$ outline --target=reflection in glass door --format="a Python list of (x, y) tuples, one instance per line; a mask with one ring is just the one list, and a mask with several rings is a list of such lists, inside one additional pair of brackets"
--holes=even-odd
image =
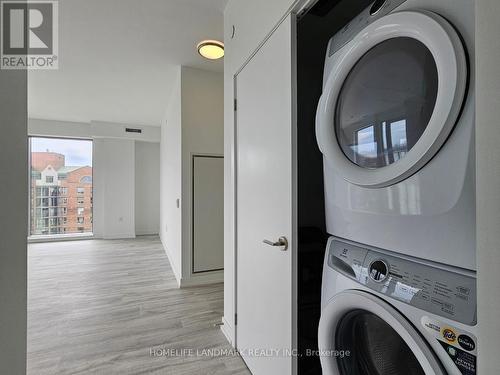
[(378, 168), (389, 165), (403, 158), (408, 153), (407, 128), (407, 122), (404, 118), (400, 120), (378, 122), (373, 125), (354, 131), (352, 138), (355, 142), (349, 146), (353, 152), (354, 162), (367, 168)]
[(93, 180), (92, 157), (92, 140), (54, 138), (30, 137), (30, 221), (29, 236), (36, 236), (44, 235), (55, 236), (67, 234), (92, 233), (93, 227)]

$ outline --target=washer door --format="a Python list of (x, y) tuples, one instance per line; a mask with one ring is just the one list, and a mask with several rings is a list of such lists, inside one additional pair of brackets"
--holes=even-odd
[(351, 290), (340, 293), (331, 299), (329, 303), (322, 312), (319, 327), (319, 347), (321, 363), (324, 375), (444, 375), (443, 370), (435, 355), (412, 325), (394, 308), (382, 300), (368, 293), (355, 290)]
[(389, 186), (409, 177), (425, 165), (445, 142), (457, 120), (463, 103), (467, 82), (467, 70), (466, 55), (460, 39), (453, 27), (442, 17), (434, 13), (421, 11), (405, 11), (390, 14), (375, 21), (354, 37), (339, 55), (328, 77), (318, 106), (316, 122), (317, 141), (327, 163), (331, 164), (348, 181), (359, 186), (375, 188)]

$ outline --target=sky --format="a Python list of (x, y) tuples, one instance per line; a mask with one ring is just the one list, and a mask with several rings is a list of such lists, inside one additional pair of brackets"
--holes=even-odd
[(65, 155), (65, 162), (66, 166), (92, 166), (92, 141), (86, 140), (62, 139), (51, 138), (31, 137), (31, 152), (45, 152), (47, 151), (59, 153)]

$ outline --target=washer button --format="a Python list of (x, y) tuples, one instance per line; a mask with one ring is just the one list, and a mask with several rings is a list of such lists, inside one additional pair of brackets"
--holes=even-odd
[(372, 262), (369, 267), (369, 275), (371, 279), (377, 282), (381, 282), (385, 280), (387, 278), (389, 270), (386, 262), (382, 260), (379, 259)]

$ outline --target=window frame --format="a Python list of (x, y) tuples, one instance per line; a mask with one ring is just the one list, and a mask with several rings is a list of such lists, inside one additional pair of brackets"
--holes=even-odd
[[(57, 190), (57, 197), (51, 196), (49, 189), (54, 186), (39, 186), (32, 184), (33, 178), (31, 170), (32, 162), (32, 139), (44, 139), (86, 141), (91, 143), (91, 161), (92, 175), (91, 173), (92, 183), (85, 184), (90, 187), (89, 196), (93, 197), (93, 182), (95, 145), (92, 138), (65, 137), (34, 135), (28, 134), (28, 179), (30, 195), (28, 201), (28, 226), (27, 230), (28, 236), (28, 241), (38, 240), (36, 238), (59, 238), (63, 240), (66, 238), (82, 236), (89, 237), (93, 237), (93, 223), (90, 219), (90, 231), (81, 232), (79, 229), (68, 234), (66, 226), (69, 224), (68, 215), (69, 211), (67, 207), (70, 196), (67, 186), (56, 186)], [(38, 209), (41, 213), (43, 208), (36, 204), (36, 199), (46, 199), (57, 198), (58, 202), (57, 206), (58, 212), (57, 216), (50, 216), (50, 204), (46, 208), (47, 216), (35, 218), (32, 217)], [(49, 222), (51, 218), (57, 218), (60, 223), (59, 227), (63, 229), (57, 234), (51, 232), (50, 227), (46, 227), (43, 231), (38, 224), (42, 222)], [(63, 209), (67, 214), (62, 213)], [(85, 189), (82, 195), (85, 195)], [(93, 201), (90, 205), (93, 206)]]

